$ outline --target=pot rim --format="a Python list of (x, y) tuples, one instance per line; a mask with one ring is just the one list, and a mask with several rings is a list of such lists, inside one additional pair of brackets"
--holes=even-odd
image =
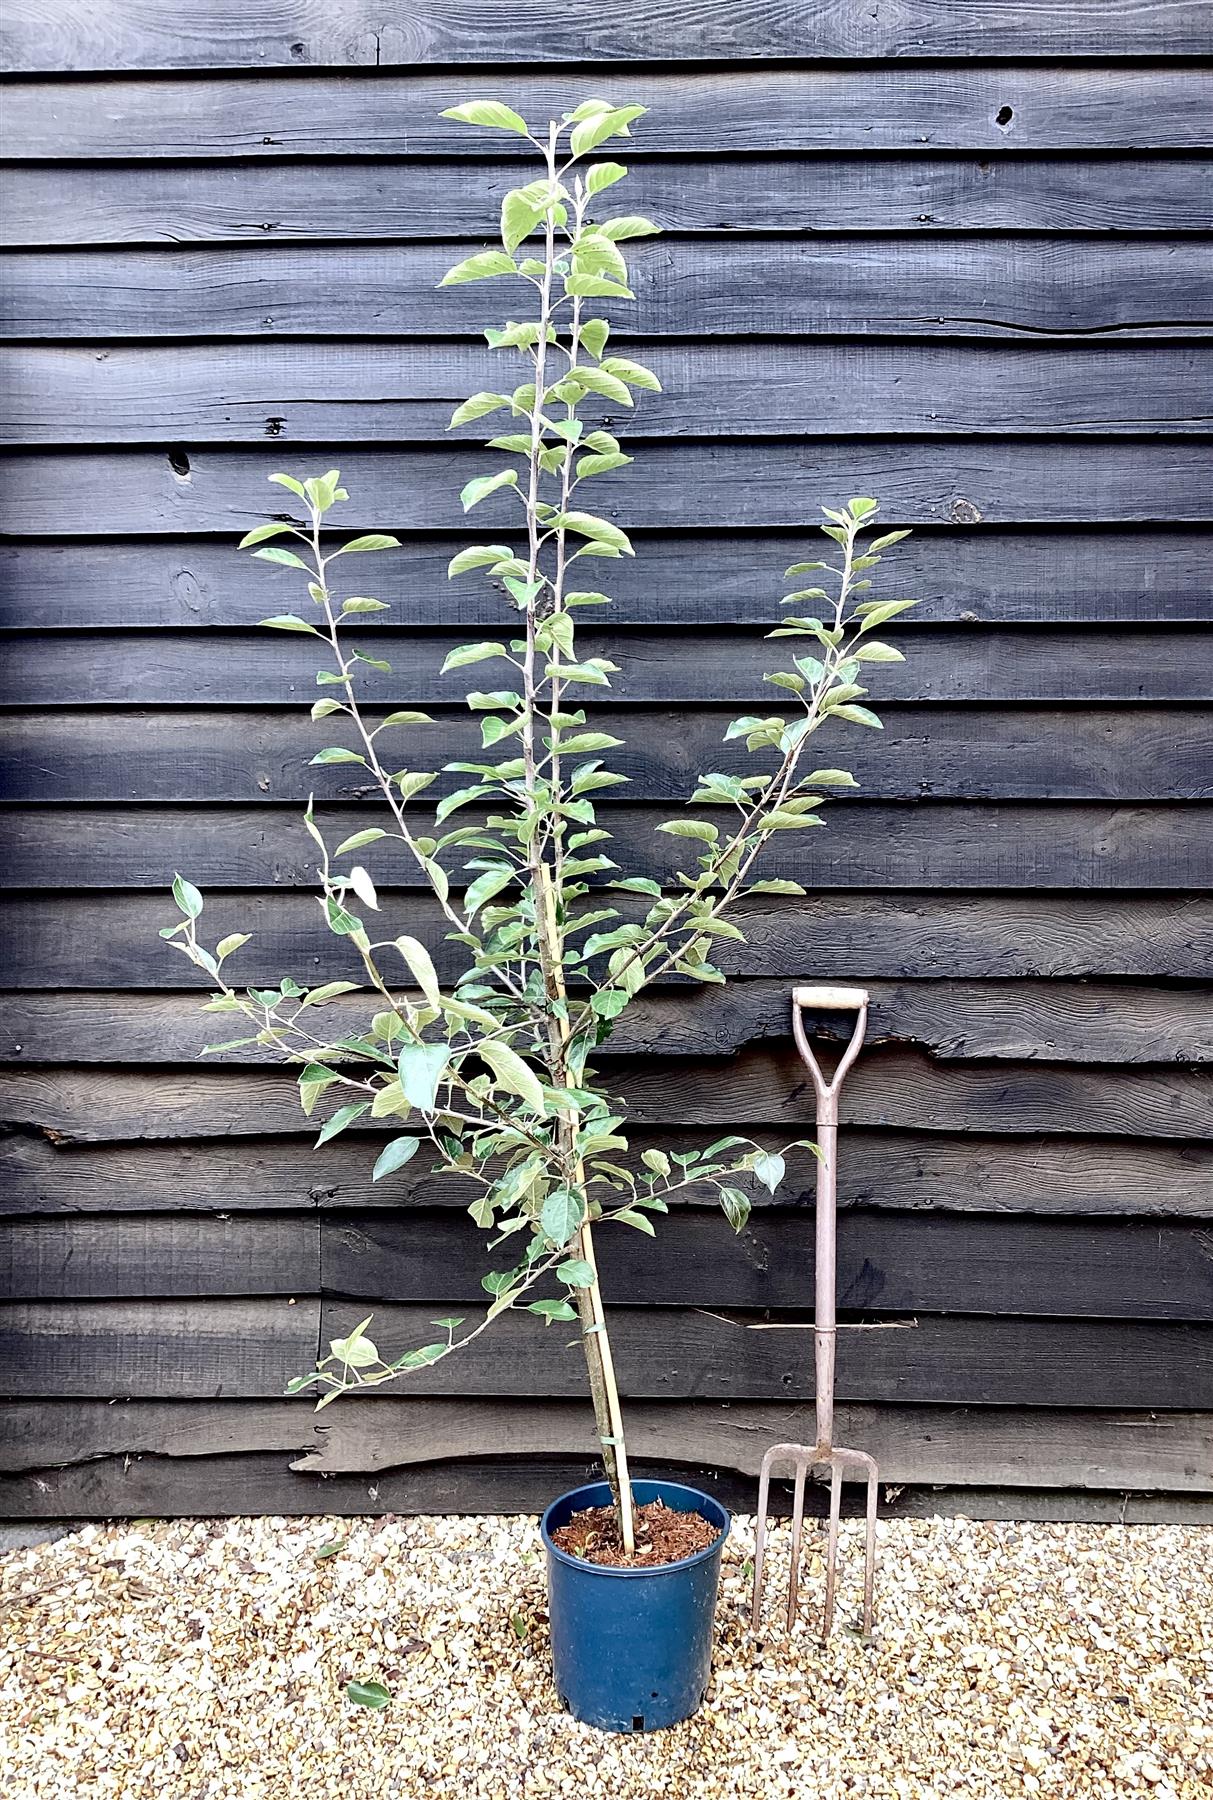
[[(636, 1478), (632, 1488), (650, 1486), (677, 1490), (717, 1509), (723, 1518), (717, 1537), (708, 1545), (684, 1558), (647, 1567), (623, 1567), (591, 1563), (560, 1548), (552, 1539), (549, 1520), (553, 1511), (567, 1501), (606, 1489), (609, 1495), (608, 1483), (601, 1480), (583, 1484), (554, 1498), (545, 1509), (540, 1521), (541, 1537), (548, 1554), (570, 1567), (592, 1576), (647, 1580), (682, 1572), (721, 1554), (732, 1525), (732, 1518), (727, 1509), (713, 1497), (687, 1484), (650, 1478)], [(697, 1505), (688, 1509), (714, 1523), (712, 1517)]]

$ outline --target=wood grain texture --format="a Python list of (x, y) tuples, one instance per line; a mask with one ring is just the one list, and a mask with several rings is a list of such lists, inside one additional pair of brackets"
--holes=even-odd
[[(964, 527), (918, 529), (885, 566), (922, 604), (901, 621), (907, 651), (913, 648), (919, 623), (1083, 624), (1152, 625), (1213, 620), (1213, 601), (1204, 571), (1213, 563), (1213, 530), (1202, 528), (1065, 528), (1055, 529)], [(96, 542), (14, 541), (0, 545), (0, 625), (54, 631), (84, 628), (249, 628), (263, 618), (276, 593), (268, 567), (234, 550), (235, 527), (216, 540), (160, 538)], [(636, 557), (613, 564), (608, 585), (616, 602), (611, 617), (618, 625), (664, 626), (769, 624), (777, 614), (781, 570), (810, 553), (809, 533), (748, 534), (700, 532), (675, 536), (635, 532)], [(505, 601), (498, 588), (473, 579), (447, 581), (446, 565), (468, 536), (417, 535), (375, 559), (377, 588), (418, 627), (499, 625)], [(1159, 632), (1138, 679), (1136, 693), (1166, 644)], [(94, 638), (68, 666), (105, 655), (105, 645)], [(10, 672), (5, 697), (20, 698)]]
[[(851, 889), (802, 900), (742, 902), (736, 915), (748, 943), (722, 945), (720, 965), (733, 977), (846, 979), (1156, 977), (1207, 980), (1213, 964), (1213, 903), (1205, 896), (988, 895), (857, 892)], [(37, 991), (76, 987), (142, 990), (180, 987), (187, 965), (156, 935), (172, 911), (167, 888), (153, 894), (100, 893), (0, 899), (0, 951), (7, 985)], [(313, 894), (290, 890), (208, 895), (206, 917), (216, 938), (236, 930), (253, 932), (239, 964), (243, 980), (276, 983), (286, 972), (307, 983), (359, 973), (323, 923)], [(441, 979), (453, 981), (463, 966), (445, 940), (437, 905), (419, 895), (409, 903), (409, 927), (430, 945)]]
[[(900, 983), (868, 979), (865, 984), (871, 999), (866, 1044), (902, 1043), (924, 1048), (941, 1060), (997, 1058), (1107, 1064), (1128, 1063), (1203, 1062), (1213, 1060), (1213, 1007), (1209, 985), (1150, 987), (1114, 983), (921, 981)], [(191, 1062), (212, 1025), (200, 993), (42, 992), (0, 991), (0, 1057), (15, 1062), (157, 1066)], [(644, 1054), (730, 1057), (745, 1044), (785, 1041), (790, 1032), (788, 983), (752, 978), (718, 990), (682, 987), (641, 994), (615, 1024), (613, 1035), (597, 1052), (598, 1059)], [(354, 1034), (368, 1011), (365, 995), (332, 1002), (324, 1015), (334, 1036)], [(256, 1044), (207, 1059), (208, 1065), (246, 1067), (273, 1061), (273, 1052)], [(824, 1012), (813, 1020), (813, 1036), (829, 1040), (849, 1035), (849, 1025)]]
[[(412, 1399), (396, 1396), (371, 1403), (348, 1399), (321, 1420), (305, 1405), (282, 1401), (0, 1401), (0, 1467), (6, 1475), (122, 1455), (193, 1460), (274, 1451), (296, 1453), (296, 1472), (369, 1475), (451, 1459), (500, 1454), (542, 1459), (573, 1453), (592, 1457), (586, 1407), (576, 1401), (518, 1402)], [(852, 1404), (838, 1412), (839, 1436), (871, 1446), (888, 1481), (1104, 1489), (1124, 1488), (1197, 1494), (1213, 1485), (1208, 1413), (1071, 1413), (927, 1406), (900, 1408)], [(684, 1462), (693, 1457), (753, 1477), (768, 1443), (803, 1433), (804, 1409), (796, 1404), (638, 1402), (628, 1412), (633, 1446), (641, 1460)]]
[[(625, 207), (653, 220), (663, 231), (720, 233), (909, 231), (1122, 232), (1165, 234), (1208, 229), (1213, 221), (1199, 159), (1101, 157), (931, 156), (920, 147), (914, 156), (858, 155), (632, 160)], [(518, 181), (518, 164), (447, 161), (173, 163), (160, 165), (22, 164), (10, 169), (0, 242), (15, 247), (215, 242), (432, 239), (438, 219), (444, 236), (495, 239), (502, 198)], [(594, 216), (608, 216), (625, 203), (614, 193)]]
[[(436, 1293), (474, 1311), (484, 1303), (481, 1278), (495, 1262), (482, 1233), (451, 1211), (399, 1213), (359, 1213), (44, 1217), (11, 1222), (0, 1237), (0, 1293), (28, 1300), (304, 1295), (317, 1292), (362, 1300), (427, 1303)], [(849, 1212), (839, 1222), (838, 1304), (844, 1314), (877, 1317), (915, 1313), (1213, 1321), (1213, 1253), (1202, 1227), (1146, 1222), (993, 1219), (970, 1214), (911, 1219), (893, 1212)], [(630, 1304), (754, 1309), (803, 1308), (812, 1293), (814, 1224), (810, 1209), (756, 1211), (740, 1236), (727, 1229), (717, 1210), (682, 1209), (661, 1224), (662, 1256), (624, 1228), (601, 1230), (598, 1248), (606, 1293), (627, 1296)]]
[[(899, 624), (888, 634), (904, 647), (905, 663), (882, 665), (873, 677), (872, 703), (991, 703), (1208, 702), (1213, 696), (1213, 634), (1200, 627), (1091, 629), (923, 627), (903, 631)], [(294, 705), (302, 711), (313, 703), (324, 646), (303, 635), (264, 630), (240, 635), (152, 632), (135, 635), (63, 633), (48, 656), (35, 636), (19, 636), (6, 647), (5, 698), (8, 706), (39, 709), (70, 706), (221, 707)], [(616, 703), (761, 706), (764, 716), (774, 703), (765, 673), (790, 664), (796, 641), (771, 643), (760, 630), (714, 630), (681, 644), (659, 631), (596, 630), (589, 624), (578, 631), (579, 653), (604, 655), (619, 665), (609, 689), (594, 689), (585, 702), (601, 720)], [(441, 665), (452, 648), (469, 640), (469, 628), (421, 633), (383, 625), (374, 630), (375, 655), (394, 664), (386, 674), (364, 665), (359, 677), (359, 696), (366, 707), (440, 704), (464, 708), (466, 687), (458, 670), (444, 676)], [(264, 579), (262, 607), (292, 608), (307, 603), (296, 571), (276, 570)], [(502, 634), (509, 622), (500, 606), (491, 626)], [(846, 737), (861, 752), (864, 741), (854, 729)], [(483, 663), (486, 679), (497, 665)]]
[[(372, 1183), (373, 1140), (345, 1138), (313, 1151), (308, 1140), (260, 1136), (102, 1146), (69, 1146), (36, 1129), (0, 1138), (0, 1214), (10, 1217), (65, 1215), (95, 1212), (241, 1213), (266, 1209), (393, 1209), (403, 1205), (466, 1207), (474, 1196), (472, 1184), (455, 1179), (436, 1183), (422, 1157), (388, 1183)], [(850, 1128), (840, 1172), (840, 1206), (1052, 1217), (1108, 1217), (1213, 1220), (1213, 1156), (1206, 1145), (1058, 1134), (1028, 1136), (905, 1132)], [(633, 1148), (682, 1149), (715, 1141), (728, 1122), (724, 1114), (713, 1128), (632, 1132)], [(794, 1157), (782, 1200), (799, 1208), (813, 1205), (813, 1169)], [(759, 1129), (751, 1133), (764, 1147), (777, 1148), (787, 1134)], [(758, 1208), (770, 1203), (764, 1189), (752, 1196)], [(690, 1198), (715, 1205), (714, 1195)]]
[[(1030, 150), (1202, 149), (1209, 145), (1213, 76), (1204, 66), (1035, 64), (988, 66), (971, 63), (856, 68), (819, 66), (627, 71), (627, 95), (650, 110), (633, 137), (646, 154), (816, 151), (957, 149)], [(165, 76), (154, 82), (119, 77), (66, 83), (41, 79), (10, 81), (0, 130), (0, 156), (46, 159), (158, 159), (166, 157), (439, 156), (461, 153), (526, 156), (523, 141), (481, 140), (439, 115), (468, 97), (468, 75), (378, 70), (371, 76), (292, 72), (288, 79), (239, 73), (207, 80), (202, 108), (196, 78)], [(582, 96), (585, 77), (517, 68), (508, 73), (510, 102), (530, 120), (556, 117)]]
[[(1152, 1322), (937, 1318), (923, 1315), (918, 1321), (842, 1328), (837, 1393), (841, 1401), (1070, 1406), (1082, 1409), (1193, 1410), (1206, 1405), (1213, 1376), (1213, 1328)], [(179, 1301), (50, 1301), (0, 1306), (8, 1398), (271, 1398), (290, 1376), (309, 1368), (316, 1351), (314, 1303), (228, 1299)], [(780, 1324), (689, 1309), (615, 1308), (611, 1325), (621, 1391), (627, 1397), (666, 1399), (801, 1399), (812, 1395), (811, 1324)], [(553, 1333), (526, 1316), (502, 1315), (490, 1346), (483, 1338), (409, 1379), (416, 1395), (515, 1395), (520, 1387), (538, 1397), (582, 1398), (585, 1366)], [(376, 1341), (389, 1356), (433, 1338), (434, 1301), (424, 1306), (391, 1305), (376, 1309)], [(351, 1330), (363, 1314), (346, 1302), (328, 1301), (321, 1308), (320, 1333), (324, 1341)]]
[[(553, 1496), (594, 1478), (595, 1466), (588, 1457), (458, 1460), (372, 1475), (326, 1476), (292, 1473), (279, 1452), (186, 1459), (150, 1455), (101, 1459), (59, 1470), (48, 1468), (0, 1478), (0, 1516), (28, 1521), (195, 1516), (368, 1516), (390, 1511), (400, 1515), (541, 1512)], [(881, 1503), (884, 1516), (1067, 1520), (1097, 1521), (1112, 1524), (1213, 1523), (1213, 1503), (1203, 1494), (1059, 1489), (944, 1487), (902, 1487), (892, 1504)], [(681, 1477), (740, 1513), (753, 1505), (753, 1480), (694, 1464), (684, 1466)], [(669, 1477), (669, 1462), (636, 1464), (639, 1477)], [(791, 1495), (778, 1484), (772, 1491), (772, 1511), (788, 1513)], [(807, 1504), (816, 1509), (820, 1492), (811, 1486)], [(851, 1500), (844, 1496), (844, 1513), (851, 1516)]]
[[(1085, 436), (1133, 433), (1199, 434), (1213, 427), (1213, 350), (1201, 345), (983, 346), (975, 344), (781, 343), (715, 341), (699, 345), (639, 342), (634, 355), (659, 373), (663, 394), (643, 395), (638, 424), (646, 437), (878, 434), (983, 435), (1031, 432)], [(185, 347), (26, 345), (0, 351), (0, 377), (9, 396), (0, 441), (12, 445), (163, 444), (166, 439), (195, 443), (442, 443), (454, 406), (471, 392), (496, 389), (502, 361), (485, 347), (414, 342), (349, 345), (322, 339), (310, 342), (223, 342)], [(631, 434), (630, 414), (603, 402), (598, 411), (618, 430)]]
[(1209, 49), (1207, 12), (1198, 0), (1070, 0), (1046, 6), (1009, 0), (924, 0), (877, 14), (853, 0), (668, 0), (659, 6), (614, 0), (569, 0), (558, 15), (530, 0), (424, 0), (424, 4), (351, 0), (337, 13), (317, 0), (299, 0), (285, 10), (273, 0), (252, 0), (237, 11), (223, 0), (91, 0), (71, 0), (50, 17), (35, 0), (12, 0), (0, 44), (0, 68), (14, 72), (309, 67), (378, 67), (482, 63), (490, 45), (493, 61), (505, 64), (627, 62), (783, 58), (941, 58), (972, 55), (976, 42), (986, 57), (1111, 57), (1200, 55)]
[[(1213, 1137), (1213, 1079), (1203, 1072), (1168, 1066), (1148, 1071), (1043, 1065), (938, 1064), (918, 1052), (891, 1049), (872, 1052), (852, 1072), (841, 1100), (843, 1123), (903, 1130), (1097, 1134), (1161, 1139)], [(4, 1121), (19, 1130), (43, 1131), (52, 1141), (80, 1144), (216, 1136), (303, 1135), (309, 1131), (289, 1072), (185, 1071), (155, 1078), (108, 1069), (81, 1083), (70, 1067), (11, 1070), (0, 1098)], [(611, 1086), (625, 1104), (633, 1127), (780, 1125), (794, 1135), (810, 1131), (813, 1110), (807, 1074), (795, 1054), (751, 1051), (724, 1065), (688, 1058), (648, 1059), (612, 1070)], [(797, 1181), (811, 1165), (808, 1151), (794, 1156)], [(381, 1130), (400, 1127), (389, 1119)]]
[[(808, 889), (909, 888), (1012, 890), (1183, 890), (1213, 887), (1213, 838), (1208, 807), (1198, 803), (1126, 806), (1062, 803), (1039, 808), (1029, 805), (923, 801), (914, 805), (870, 801), (829, 810), (824, 828), (778, 834), (762, 860), (764, 877), (796, 880)], [(4, 887), (51, 890), (143, 888), (169, 883), (176, 868), (204, 888), (315, 887), (318, 851), (300, 813), (278, 807), (225, 807), (209, 814), (203, 836), (193, 807), (13, 807), (5, 814), (6, 865), (0, 877)], [(622, 805), (599, 808), (599, 821), (615, 835), (610, 849), (619, 870), (672, 882), (680, 870), (696, 868), (681, 840), (656, 833), (662, 809)], [(385, 840), (367, 848), (363, 861), (379, 886), (403, 893), (419, 886), (419, 875)], [(361, 807), (326, 805), (317, 809), (316, 824), (335, 842), (359, 828), (367, 816)], [(468, 878), (454, 860), (447, 864), (456, 885)], [(426, 831), (432, 816), (418, 810), (415, 828)], [(472, 824), (482, 815), (468, 808), (462, 823)], [(74, 846), (70, 864), (62, 855), (65, 840)]]
[[(811, 334), (1038, 340), (1099, 336), (1109, 341), (1207, 335), (1213, 328), (1213, 245), (1194, 239), (1109, 241), (1031, 236), (985, 238), (942, 233), (917, 237), (769, 237), (732, 241), (674, 236), (637, 242), (630, 264), (635, 300), (605, 307), (619, 336), (775, 336)], [(467, 246), (443, 244), (236, 245), (224, 248), (20, 251), (8, 255), (0, 304), (0, 333), (15, 337), (105, 338), (336, 336), (479, 336), (486, 314), (486, 295), (474, 284), (438, 290), (438, 282)]]
[[(882, 708), (883, 734), (862, 735), (838, 722), (826, 724), (814, 740), (817, 764), (839, 758), (859, 782), (862, 797), (887, 799), (1144, 800), (1213, 798), (1213, 708), (898, 705)], [(354, 744), (354, 728), (338, 719), (318, 727), (300, 713), (186, 710), (51, 712), (9, 715), (0, 749), (0, 797), (32, 803), (230, 801), (242, 803), (358, 798), (365, 793), (365, 771), (350, 763), (314, 768), (310, 760), (322, 744)], [(677, 805), (694, 790), (696, 772), (705, 768), (746, 775), (754, 768), (743, 744), (722, 742), (734, 710), (613, 708), (611, 731), (625, 742), (610, 754), (610, 769), (628, 778), (630, 800)], [(426, 761), (436, 769), (480, 753), (479, 729), (464, 710), (441, 715), (423, 737)], [(457, 789), (464, 777), (443, 772), (432, 793)]]
[[(839, 498), (855, 492), (877, 495), (887, 518), (905, 523), (1009, 523), (1207, 521), (1213, 512), (1213, 440), (1065, 441), (1007, 438), (914, 442), (880, 439), (794, 443), (775, 439), (758, 447), (734, 441), (647, 444), (641, 460), (603, 485), (602, 513), (628, 526), (669, 529), (733, 526), (749, 529), (800, 525), (808, 493)], [(9, 511), (30, 535), (74, 536), (104, 528), (104, 536), (246, 529), (264, 516), (264, 455), (207, 448), (198, 452), (13, 452), (7, 459), (5, 482)], [(342, 474), (351, 494), (340, 521), (345, 529), (455, 530), (462, 522), (457, 493), (470, 477), (492, 472), (502, 458), (470, 446), (460, 450), (355, 451), (342, 458)], [(494, 498), (477, 522), (490, 532), (514, 518), (514, 510)]]

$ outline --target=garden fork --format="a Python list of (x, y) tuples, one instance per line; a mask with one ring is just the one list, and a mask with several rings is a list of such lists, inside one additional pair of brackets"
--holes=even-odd
[[(813, 1446), (780, 1443), (767, 1450), (760, 1469), (751, 1627), (759, 1628), (770, 1478), (775, 1463), (790, 1462), (795, 1475), (787, 1622), (790, 1631), (796, 1617), (806, 1477), (814, 1467), (829, 1465), (831, 1474), (826, 1581), (821, 1636), (823, 1642), (830, 1634), (834, 1611), (837, 1549), (843, 1475), (850, 1468), (867, 1481), (863, 1632), (866, 1637), (872, 1630), (878, 1469), (875, 1459), (863, 1452), (833, 1444), (834, 1379), (836, 1346), (836, 1219), (838, 1106), (841, 1083), (860, 1052), (865, 1032), (869, 996), (863, 988), (807, 986), (792, 991), (792, 1023), (796, 1046), (812, 1077), (816, 1098), (818, 1161), (816, 1186), (815, 1315), (814, 1329), (816, 1440)], [(856, 1025), (832, 1078), (828, 1082), (807, 1039), (802, 1014), (804, 1008), (856, 1011)]]

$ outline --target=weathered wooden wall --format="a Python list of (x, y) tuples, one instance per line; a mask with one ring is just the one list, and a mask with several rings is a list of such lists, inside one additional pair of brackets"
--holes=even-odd
[[(871, 492), (916, 532), (899, 579), (927, 603), (902, 635), (910, 662), (883, 674), (885, 740), (848, 744), (864, 788), (779, 861), (814, 897), (756, 904), (728, 993), (646, 999), (614, 1047), (616, 1077), (648, 1142), (742, 1125), (775, 1138), (811, 1118), (784, 1026), (789, 984), (809, 975), (871, 982), (875, 1042), (847, 1090), (840, 1262), (845, 1430), (877, 1451), (901, 1507), (1126, 1518), (1199, 1514), (1213, 1488), (1213, 1013), (1213, 760), (1210, 143), (1213, 30), (1202, 0), (930, 0), (885, 9), (846, 0), (662, 0), (662, 5), (226, 0), (10, 0), (6, 26), (5, 515), (0, 626), (8, 633), (3, 942), (5, 1101), (0, 1513), (34, 1515), (535, 1505), (590, 1454), (578, 1363), (558, 1333), (519, 1327), (383, 1396), (316, 1415), (279, 1395), (327, 1336), (375, 1306), (385, 1344), (477, 1294), (483, 1248), (457, 1193), (409, 1169), (392, 1192), (369, 1185), (370, 1141), (352, 1134), (314, 1154), (287, 1085), (272, 1068), (194, 1063), (203, 1024), (157, 931), (174, 865), (205, 885), (216, 928), (251, 927), (250, 979), (334, 968), (339, 949), (317, 925), (299, 804), (309, 785), (311, 654), (253, 629), (288, 584), (234, 552), (277, 467), (343, 466), (357, 523), (400, 531), (405, 546), (376, 567), (397, 671), (381, 698), (434, 704), (456, 755), (462, 716), (440, 657), (490, 601), (441, 577), (461, 530), (455, 495), (481, 454), (443, 435), (451, 401), (486, 383), (485, 289), (436, 290), (441, 271), (489, 234), (516, 160), (437, 115), (472, 92), (497, 93), (539, 117), (599, 90), (645, 103), (628, 200), (669, 232), (636, 248), (638, 303), (617, 320), (667, 384), (643, 409), (637, 466), (609, 494), (641, 553), (619, 572), (613, 645), (629, 799), (615, 811), (626, 863), (719, 741), (722, 720), (761, 695), (761, 633), (818, 502)], [(811, 1169), (738, 1240), (694, 1204), (666, 1223), (661, 1244), (604, 1244), (640, 1466), (682, 1461), (745, 1499), (764, 1443), (807, 1428)], [(446, 957), (433, 909), (401, 887), (390, 901)], [(334, 819), (361, 805), (334, 771), (323, 800)], [(519, 1379), (546, 1404), (508, 1399)]]

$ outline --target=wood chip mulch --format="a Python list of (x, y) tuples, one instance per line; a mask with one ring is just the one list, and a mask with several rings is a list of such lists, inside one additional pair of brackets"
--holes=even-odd
[[(789, 1639), (777, 1615), (787, 1557), (788, 1526), (776, 1527), (764, 1632), (753, 1638), (747, 1623), (752, 1520), (738, 1520), (725, 1546), (716, 1669), (706, 1705), (695, 1718), (669, 1731), (619, 1738), (580, 1726), (558, 1708), (549, 1673), (543, 1556), (533, 1518), (308, 1519), (264, 1518), (97, 1526), (0, 1558), (0, 1789), (7, 1800), (659, 1800), (1211, 1800), (1213, 1778), (1213, 1532), (1192, 1527), (974, 1523), (952, 1518), (880, 1523), (877, 1634), (870, 1644), (854, 1635), (862, 1560), (858, 1523), (844, 1522), (839, 1628), (825, 1649), (814, 1634), (823, 1573), (817, 1532), (805, 1553), (803, 1618)], [(383, 1683), (393, 1698), (380, 1712), (350, 1704), (348, 1682)]]
[(647, 1568), (680, 1561), (711, 1545), (720, 1533), (699, 1514), (674, 1511), (658, 1501), (635, 1507), (635, 1553), (625, 1552), (612, 1507), (587, 1508), (573, 1515), (567, 1523), (551, 1534), (556, 1547), (597, 1566)]

